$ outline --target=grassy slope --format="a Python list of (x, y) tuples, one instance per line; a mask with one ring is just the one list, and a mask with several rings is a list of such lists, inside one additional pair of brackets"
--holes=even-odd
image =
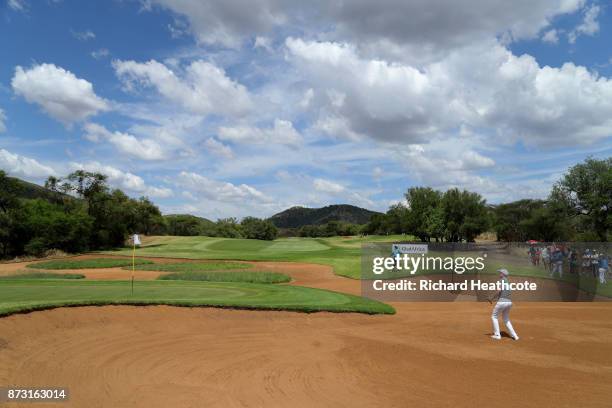
[(286, 283), (292, 281), (289, 276), (281, 273), (260, 271), (255, 272), (247, 271), (184, 271), (182, 272), (172, 273), (158, 277), (157, 280), (171, 280), (194, 281), (221, 282), (265, 283)]
[(359, 297), (335, 292), (295, 286), (243, 283), (159, 281), (136, 282), (134, 295), (130, 295), (130, 283), (126, 281), (91, 281), (5, 280), (0, 282), (0, 317), (16, 313), (64, 306), (121, 304), (146, 305), (164, 304), (179, 306), (209, 306), (272, 310), (290, 310), (310, 312), (321, 311), (374, 313), (394, 313), (394, 309), (385, 304)]
[[(303, 262), (323, 264), (332, 266), (336, 274), (347, 277), (358, 279), (360, 275), (360, 262), (361, 244), (368, 242), (388, 242), (408, 240), (406, 236), (382, 236), (380, 237), (354, 238), (342, 238), (338, 237), (314, 239), (310, 238), (287, 238), (270, 241), (200, 237), (160, 237), (155, 239), (136, 251), (138, 256), (177, 257), (195, 259), (223, 259)], [(127, 248), (107, 253), (130, 255), (132, 251)]]
[[(40, 262), (27, 265), (27, 268), (37, 269), (54, 270), (77, 269), (104, 268), (120, 267), (125, 266), (132, 265), (132, 259), (101, 258), (94, 258), (92, 259), (85, 259), (81, 260), (69, 259), (63, 259)], [(135, 259), (135, 264), (151, 264), (152, 261), (141, 259)]]
[[(252, 269), (252, 264), (233, 262), (208, 262), (204, 263), (190, 262), (181, 262), (177, 263), (155, 264), (150, 264), (136, 265), (135, 270), (152, 271), (177, 272), (191, 272), (214, 271), (235, 270)], [(132, 270), (131, 266), (122, 268), (126, 270)]]

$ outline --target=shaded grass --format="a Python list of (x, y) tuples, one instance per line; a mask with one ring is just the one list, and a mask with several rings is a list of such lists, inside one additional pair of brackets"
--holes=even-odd
[(221, 282), (264, 283), (272, 284), (277, 283), (286, 283), (291, 281), (290, 277), (282, 273), (270, 272), (227, 272), (201, 271), (199, 272), (183, 272), (175, 273), (159, 276), (157, 280), (173, 280), (196, 281)]
[[(244, 263), (232, 262), (208, 262), (204, 263), (188, 262), (183, 262), (179, 263), (157, 264), (144, 264), (136, 266), (135, 270), (153, 271), (176, 272), (192, 272), (209, 271), (232, 270), (247, 269), (252, 268), (252, 265)], [(127, 270), (131, 270), (131, 266), (123, 268)]]
[(38, 272), (25, 272), (23, 273), (17, 273), (12, 275), (0, 276), (0, 280), (11, 280), (34, 279), (82, 279), (86, 276), (81, 274), (60, 273)]
[[(38, 269), (56, 270), (69, 269), (82, 269), (105, 268), (119, 267), (132, 265), (132, 259), (102, 258), (94, 258), (90, 259), (77, 260), (73, 259), (61, 260), (54, 260), (31, 264), (27, 265), (27, 268)], [(154, 262), (144, 259), (135, 259), (135, 264), (151, 264)]]
[(140, 281), (135, 284), (133, 295), (130, 293), (130, 281), (6, 280), (0, 282), (0, 316), (66, 306), (111, 305), (165, 305), (195, 307), (207, 306), (231, 308), (312, 312), (324, 311), (337, 312), (354, 312), (370, 314), (392, 314), (396, 311), (390, 306), (376, 301), (347, 294), (318, 289), (294, 286), (251, 283), (243, 283), (179, 281)]

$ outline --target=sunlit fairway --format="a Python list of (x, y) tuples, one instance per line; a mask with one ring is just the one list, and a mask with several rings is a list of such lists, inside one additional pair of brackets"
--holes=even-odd
[(193, 307), (200, 306), (226, 307), (269, 310), (283, 310), (309, 312), (323, 311), (342, 312), (355, 312), (372, 314), (385, 313), (394, 313), (393, 308), (382, 303), (359, 297), (346, 294), (317, 289), (293, 286), (250, 283), (233, 283), (178, 281), (155, 281), (137, 282), (134, 287), (134, 295), (131, 294), (130, 281), (18, 280), (1, 280), (0, 285), (0, 316), (64, 306), (99, 305), (167, 305)]
[[(389, 236), (310, 238), (283, 238), (272, 241), (241, 239), (213, 238), (200, 236), (188, 237), (154, 237), (148, 240), (146, 244), (135, 251), (137, 256), (172, 257), (194, 259), (232, 259), (236, 260), (304, 262), (331, 265), (337, 275), (358, 279), (360, 275), (360, 266), (361, 244), (369, 242), (393, 242), (410, 240), (411, 236)], [(131, 249), (126, 248), (106, 253), (112, 254), (131, 255)]]

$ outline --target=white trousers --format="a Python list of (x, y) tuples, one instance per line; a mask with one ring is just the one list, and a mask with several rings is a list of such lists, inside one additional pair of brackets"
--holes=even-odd
[(606, 276), (607, 272), (607, 269), (601, 268), (599, 268), (599, 278), (600, 284), (606, 284), (607, 282)]
[(498, 301), (494, 307), (491, 318), (492, 319), (494, 335), (500, 335), (500, 330), (498, 318), (499, 314), (501, 313), (505, 325), (511, 337), (515, 338), (518, 337), (509, 319), (509, 313), (512, 306), (512, 302), (502, 301)]

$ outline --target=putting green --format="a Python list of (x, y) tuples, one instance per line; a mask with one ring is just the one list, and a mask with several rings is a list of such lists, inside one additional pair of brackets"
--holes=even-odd
[(394, 309), (386, 304), (347, 294), (311, 288), (281, 285), (241, 283), (178, 281), (156, 281), (136, 282), (132, 296), (130, 281), (2, 280), (0, 284), (0, 317), (16, 313), (64, 306), (125, 304), (130, 305), (156, 305), (233, 307), (237, 308), (312, 312), (319, 311), (344, 312), (355, 312), (371, 314), (394, 313)]

